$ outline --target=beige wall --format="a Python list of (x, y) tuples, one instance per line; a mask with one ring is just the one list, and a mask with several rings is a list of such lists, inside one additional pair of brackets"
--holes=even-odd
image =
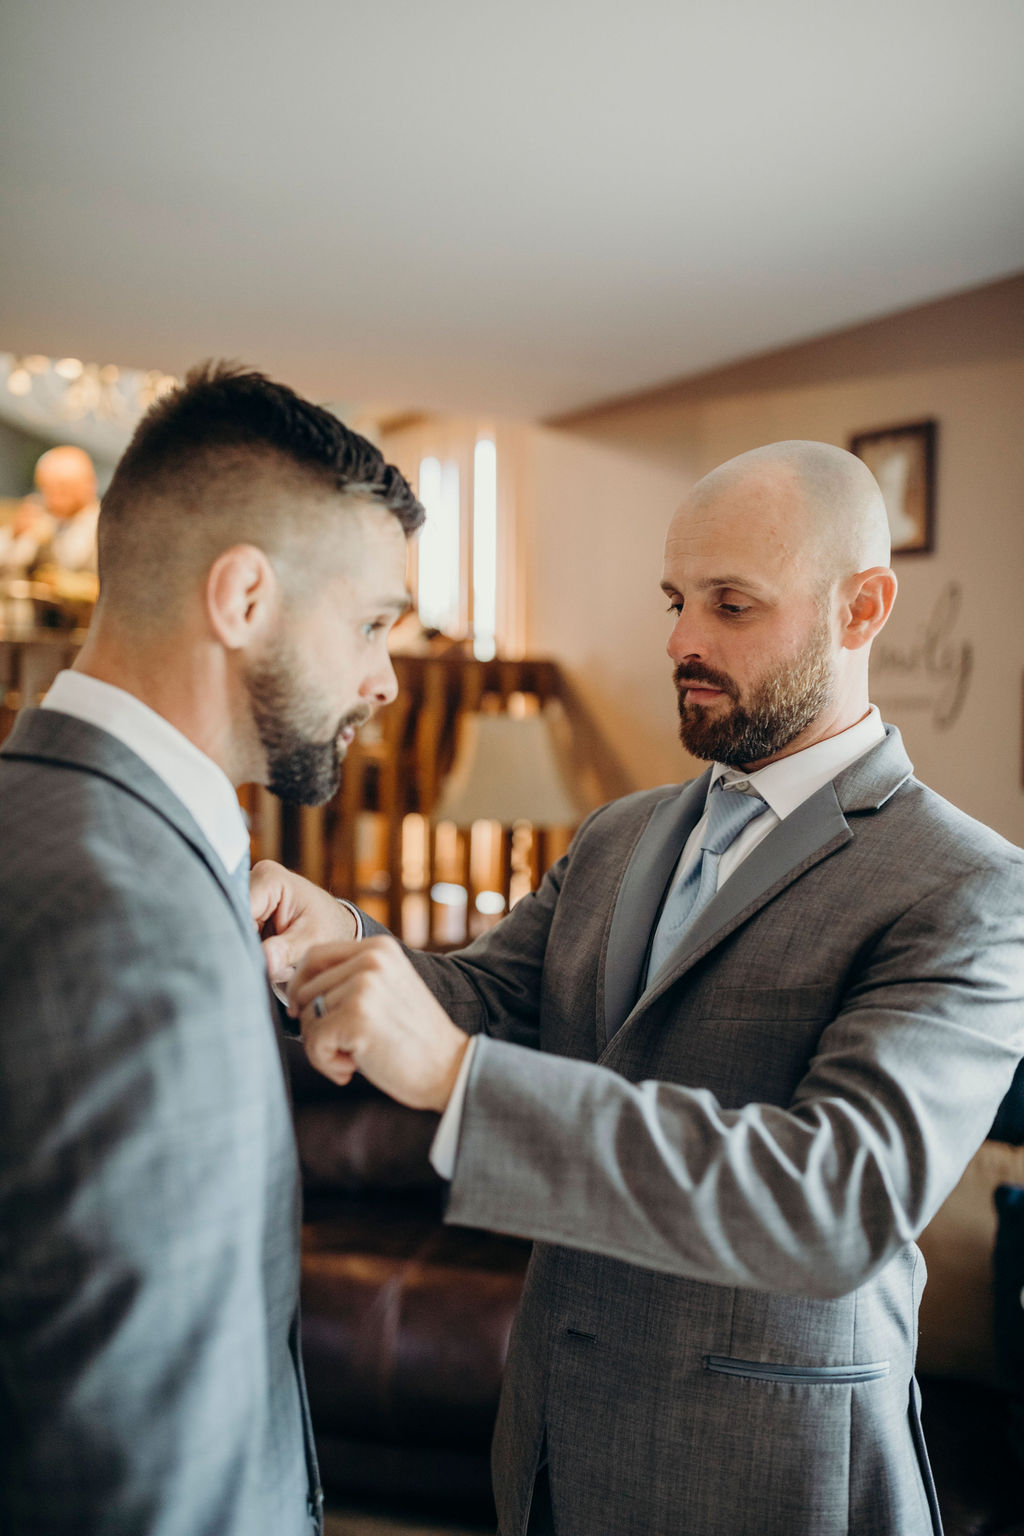
[[(734, 453), (780, 438), (808, 437), (845, 445), (852, 432), (935, 417), (939, 422), (936, 553), (895, 558), (901, 589), (896, 611), (876, 651), (873, 692), (885, 715), (901, 728), (919, 775), (944, 795), (1018, 842), (1024, 842), (1024, 793), (1021, 786), (1022, 684), (1024, 672), (1024, 277), (763, 359), (531, 434), (523, 476), (528, 650), (558, 658), (615, 747), (628, 779), (638, 786), (659, 783), (689, 772), (674, 736), (674, 704), (664, 644), (669, 627), (658, 585), (663, 528), (679, 495), (692, 480)], [(958, 679), (971, 666), (960, 711), (946, 720)]]
[(680, 475), (643, 459), (546, 429), (531, 432), (519, 482), (528, 653), (555, 658), (561, 665), (583, 710), (573, 713), (577, 733), (592, 721), (601, 737), (584, 742), (583, 759), (594, 759), (600, 786), (586, 785), (591, 798), (605, 798), (638, 787), (687, 778), (699, 765), (684, 755), (676, 737), (674, 692), (665, 645), (670, 630), (666, 599), (659, 588), (664, 530), (680, 497)]

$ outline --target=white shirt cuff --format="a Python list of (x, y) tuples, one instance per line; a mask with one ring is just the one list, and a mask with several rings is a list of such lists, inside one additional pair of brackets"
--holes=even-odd
[(364, 937), (364, 930), (362, 916), (358, 908), (348, 901), (343, 898), (336, 897), (335, 900), (349, 911), (352, 915), (355, 921), (356, 927), (355, 939), (360, 940)]
[(465, 1099), (471, 1067), (479, 1037), (472, 1037), (469, 1042), (454, 1087), (432, 1143), (429, 1154), (430, 1161), (436, 1172), (443, 1178), (450, 1181), (454, 1174)]

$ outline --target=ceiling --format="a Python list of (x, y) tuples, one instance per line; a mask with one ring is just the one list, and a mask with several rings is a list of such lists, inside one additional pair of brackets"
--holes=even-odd
[(647, 0), (359, 0), (293, 0), (286, 6), (239, 0), (8, 0), (0, 27), (0, 131), (3, 135), (0, 348), (179, 372), (203, 355), (239, 356), (323, 399), (399, 409), (438, 409), (542, 417), (636, 391), (970, 287), (1024, 267), (1024, 7), (1019, 0)]

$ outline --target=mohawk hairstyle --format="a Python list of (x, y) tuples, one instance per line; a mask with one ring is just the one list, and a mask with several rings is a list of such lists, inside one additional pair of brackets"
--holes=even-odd
[(425, 512), (405, 478), (367, 439), (349, 429), (329, 411), (302, 398), (293, 389), (237, 364), (209, 361), (190, 370), (183, 385), (161, 398), (143, 418), (119, 464), (104, 499), (104, 513), (109, 521), (125, 514), (139, 495), (161, 494), (170, 483), (194, 484), (197, 469), (239, 454), (270, 455), (290, 465), (326, 490), (372, 500), (393, 513), (408, 536), (424, 523)]

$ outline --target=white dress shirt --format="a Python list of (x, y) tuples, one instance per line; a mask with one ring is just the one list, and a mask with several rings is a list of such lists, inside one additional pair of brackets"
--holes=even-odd
[[(747, 826), (720, 857), (717, 889), (721, 887), (735, 870), (776, 826), (827, 783), (885, 738), (884, 726), (877, 708), (872, 705), (864, 718), (844, 731), (793, 754), (778, 759), (752, 773), (714, 763), (708, 792), (721, 779), (726, 788), (747, 783), (767, 803), (768, 809)], [(686, 841), (672, 884), (683, 880), (700, 857), (707, 816), (707, 809)]]
[[(743, 860), (788, 816), (826, 784), (884, 739), (885, 731), (878, 709), (872, 705), (865, 717), (846, 730), (795, 753), (781, 758), (750, 774), (715, 762), (707, 793), (720, 778), (728, 786), (748, 783), (766, 803), (769, 808), (749, 823), (720, 857), (716, 890), (720, 889)], [(476, 1038), (470, 1040), (459, 1074), (430, 1150), (430, 1159), (436, 1171), (446, 1179), (453, 1177), (464, 1101), (476, 1043)], [(699, 858), (707, 817), (707, 809), (685, 843), (672, 883), (683, 880)]]
[(249, 850), (249, 834), (234, 786), (220, 767), (163, 717), (126, 691), (78, 671), (67, 670), (59, 673), (41, 706), (78, 718), (108, 732), (142, 759), (186, 807), (230, 873), (234, 872)]

